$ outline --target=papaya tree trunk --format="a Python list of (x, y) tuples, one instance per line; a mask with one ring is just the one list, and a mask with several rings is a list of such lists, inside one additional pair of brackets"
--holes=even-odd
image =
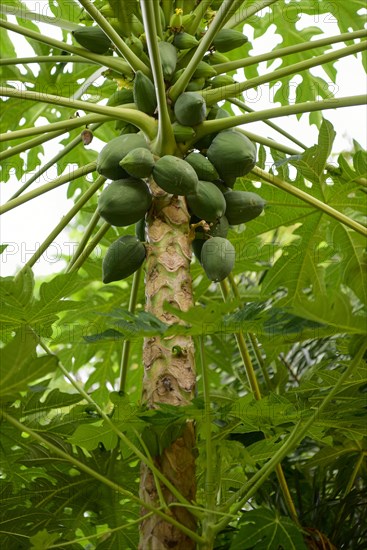
[[(152, 182), (152, 191), (155, 197), (154, 204), (147, 221), (147, 253), (145, 287), (146, 295), (146, 310), (168, 324), (177, 323), (179, 318), (165, 309), (165, 301), (185, 312), (193, 305), (192, 284), (190, 273), (191, 247), (189, 235), (189, 215), (183, 197), (170, 196), (163, 192)], [(168, 338), (153, 337), (145, 339), (143, 352), (144, 372), (142, 400), (150, 408), (155, 408), (161, 403), (177, 406), (187, 405), (194, 396), (196, 379), (193, 341), (191, 337), (180, 335)], [(193, 423), (188, 422), (179, 436), (154, 459), (155, 465), (188, 501), (195, 499), (195, 433)], [(154, 515), (142, 522), (139, 550), (160, 550), (166, 549), (189, 550), (195, 548), (195, 542), (178, 528)], [(141, 468), (140, 496), (144, 501), (156, 506), (161, 506), (163, 500), (167, 505), (178, 500), (161, 482), (159, 491), (156, 486), (152, 472), (143, 464)], [(187, 508), (180, 506), (171, 506), (169, 512), (175, 520), (192, 531), (196, 531), (196, 521)]]

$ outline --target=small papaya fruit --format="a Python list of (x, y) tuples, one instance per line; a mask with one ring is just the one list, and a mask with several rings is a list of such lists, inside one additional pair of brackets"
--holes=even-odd
[(138, 109), (151, 116), (155, 113), (157, 106), (157, 100), (154, 85), (153, 83), (142, 71), (138, 70), (135, 75), (133, 89), (133, 93), (134, 101)]
[(193, 74), (193, 78), (199, 78), (204, 77), (202, 78), (208, 79), (217, 75), (217, 73), (215, 69), (210, 65), (204, 61), (200, 61), (197, 66)]
[(195, 171), (189, 163), (177, 157), (170, 155), (165, 155), (156, 162), (152, 173), (154, 181), (164, 190), (168, 193), (185, 196), (189, 193), (193, 193), (196, 191), (198, 184), (198, 178)]
[(226, 216), (230, 225), (238, 225), (249, 221), (259, 216), (263, 211), (265, 204), (265, 200), (257, 194), (253, 192), (241, 191), (231, 191), (231, 190), (223, 194), (226, 202)]
[(186, 32), (182, 32), (175, 34), (175, 35), (173, 39), (173, 44), (177, 49), (181, 50), (190, 49), (197, 46), (199, 42), (198, 41), (194, 36)]
[(152, 197), (148, 187), (142, 179), (127, 178), (114, 181), (105, 188), (99, 196), (97, 209), (101, 217), (113, 226), (121, 227), (128, 226), (137, 222), (143, 217), (150, 207), (152, 202)]
[(213, 89), (229, 85), (235, 83), (235, 80), (229, 75), (218, 75), (209, 80), (208, 83)]
[(202, 78), (197, 78), (190, 81), (187, 86), (186, 89), (187, 92), (192, 91), (197, 91), (203, 89), (206, 81), (204, 77), (200, 77)]
[(149, 150), (145, 148), (140, 147), (130, 151), (119, 163), (122, 168), (131, 176), (138, 178), (146, 178), (150, 176), (152, 172), (155, 162), (154, 158), (152, 154)]
[(121, 135), (108, 142), (101, 150), (97, 158), (97, 172), (108, 179), (117, 180), (128, 176), (128, 173), (121, 167), (119, 163), (129, 151), (139, 147), (148, 148), (148, 146), (144, 138), (141, 134), (132, 134), (130, 133), (126, 135)]
[(230, 61), (230, 59), (217, 51), (211, 51), (204, 59), (211, 65), (226, 63)]
[(229, 275), (233, 268), (235, 261), (235, 250), (232, 244), (226, 238), (220, 237), (212, 237), (204, 242), (201, 252), (201, 263), (206, 274), (209, 279), (216, 282), (222, 281), (224, 279)]
[(146, 251), (145, 247), (137, 237), (132, 235), (124, 235), (112, 243), (108, 249), (102, 263), (102, 281), (106, 284), (112, 282), (121, 280), (126, 278), (136, 271), (144, 262), (146, 255)]
[(213, 45), (217, 51), (222, 53), (225, 52), (230, 51), (241, 46), (249, 40), (242, 32), (238, 31), (232, 29), (222, 28), (215, 37), (213, 41)]
[(216, 168), (223, 181), (231, 186), (237, 177), (243, 176), (252, 170), (256, 163), (256, 147), (246, 136), (236, 131), (222, 131), (214, 138), (207, 151), (207, 155), (209, 159)]
[(158, 45), (162, 67), (163, 75), (166, 80), (171, 80), (172, 77), (175, 71), (176, 66), (177, 62), (177, 51), (174, 45), (170, 43), (163, 41), (159, 41)]
[(207, 181), (199, 180), (196, 192), (187, 194), (187, 202), (190, 209), (196, 216), (208, 222), (213, 222), (225, 214), (226, 206), (226, 201), (221, 191), (212, 183)]
[(145, 217), (142, 217), (135, 225), (135, 234), (138, 239), (142, 242), (145, 242), (146, 240), (145, 232), (146, 224)]
[(174, 106), (174, 112), (177, 120), (181, 125), (194, 126), (201, 123), (205, 119), (206, 113), (206, 104), (204, 98), (199, 94), (195, 92), (183, 92), (177, 99)]
[(111, 41), (104, 32), (99, 26), (89, 26), (84, 27), (80, 26), (79, 28), (72, 31), (72, 35), (79, 44), (88, 50), (94, 53), (99, 54), (105, 54), (112, 45)]
[(116, 106), (124, 104), (133, 103), (134, 101), (133, 95), (133, 91), (131, 89), (123, 88), (124, 89), (117, 90), (111, 95), (107, 102), (107, 105), (113, 107), (111, 106)]
[(186, 158), (185, 156), (185, 161), (189, 163), (194, 169), (199, 179), (200, 180), (209, 181), (211, 182), (220, 178), (217, 171), (213, 165), (205, 156), (200, 153), (192, 152)]

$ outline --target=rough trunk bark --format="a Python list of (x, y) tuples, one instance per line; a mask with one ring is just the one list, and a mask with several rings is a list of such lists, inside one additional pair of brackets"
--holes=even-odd
[[(154, 206), (147, 222), (147, 254), (145, 283), (146, 287), (146, 309), (167, 324), (179, 322), (175, 316), (165, 310), (164, 305), (166, 301), (183, 311), (188, 310), (193, 304), (192, 283), (190, 274), (191, 248), (189, 236), (189, 216), (184, 198), (169, 196), (152, 183), (152, 191), (155, 196)], [(194, 396), (196, 379), (193, 342), (191, 337), (181, 336), (164, 339), (156, 337), (145, 339), (143, 354), (144, 369), (143, 392), (142, 400), (151, 408), (156, 407), (160, 402), (178, 406), (187, 404)], [(187, 423), (181, 436), (165, 449), (161, 455), (154, 458), (155, 464), (188, 501), (192, 501), (195, 496), (195, 431), (192, 423)], [(190, 550), (195, 548), (195, 543), (179, 529), (156, 516), (151, 516), (141, 524), (140, 550)], [(141, 468), (140, 496), (144, 501), (157, 506), (161, 505), (152, 472), (143, 464)], [(196, 520), (185, 507), (176, 506), (169, 509), (172, 516), (181, 524), (196, 532)], [(169, 504), (177, 500), (162, 483), (161, 488), (165, 502)]]

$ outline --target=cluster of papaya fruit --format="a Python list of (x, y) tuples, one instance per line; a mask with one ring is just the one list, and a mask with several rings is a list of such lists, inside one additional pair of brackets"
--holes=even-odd
[[(221, 281), (231, 272), (235, 261), (235, 249), (227, 238), (229, 227), (247, 222), (259, 216), (263, 210), (265, 202), (257, 193), (233, 190), (236, 179), (249, 173), (256, 164), (256, 147), (240, 130), (231, 128), (195, 140), (197, 129), (202, 122), (229, 116), (228, 112), (218, 105), (208, 107), (200, 90), (225, 86), (235, 81), (227, 74), (218, 74), (213, 65), (227, 61), (223, 53), (243, 45), (248, 39), (238, 31), (223, 28), (216, 35), (208, 52), (199, 63), (184, 92), (173, 102), (167, 99), (167, 106), (177, 147), (175, 153), (162, 155), (137, 127), (129, 123), (119, 123), (120, 135), (106, 144), (99, 154), (97, 162), (97, 171), (112, 182), (102, 191), (98, 201), (98, 211), (101, 217), (112, 225), (122, 227), (136, 224), (136, 235), (121, 236), (109, 248), (103, 261), (103, 282), (107, 283), (125, 278), (138, 269), (145, 260), (145, 216), (152, 206), (153, 199), (149, 185), (151, 179), (168, 194), (184, 196), (191, 216), (190, 220), (193, 251), (211, 281)], [(162, 9), (160, 9), (165, 38), (158, 41), (159, 51), (168, 99), (170, 87), (177, 81), (194, 54), (205, 29), (198, 28), (194, 34), (188, 32), (194, 16), (192, 12), (184, 16), (181, 9), (175, 9), (167, 26)], [(118, 90), (108, 99), (108, 105), (137, 109), (153, 117), (157, 117), (157, 100), (153, 81), (139, 69), (132, 78), (132, 85)], [(97, 27), (84, 27), (94, 33), (91, 45), (86, 39), (88, 33), (82, 28), (74, 32), (74, 38), (83, 46), (97, 53), (105, 53), (112, 47), (105, 34)], [(121, 36), (133, 51), (150, 65), (143, 28), (135, 33), (130, 31), (128, 37), (121, 31)], [(132, 12), (135, 28), (139, 22), (138, 14)]]

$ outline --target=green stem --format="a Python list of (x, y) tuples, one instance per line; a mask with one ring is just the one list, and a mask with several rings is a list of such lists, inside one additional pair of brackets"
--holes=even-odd
[(11, 88), (2, 88), (1, 92), (4, 96), (35, 101), (43, 102), (66, 107), (76, 110), (78, 109), (92, 112), (128, 122), (138, 127), (146, 134), (149, 139), (154, 139), (156, 132), (156, 126), (152, 124), (153, 118), (140, 111), (129, 108), (113, 107), (98, 105), (79, 100), (74, 100), (65, 97), (36, 92), (16, 90)]
[[(286, 138), (294, 143), (304, 150), (308, 147), (302, 143), (295, 137), (287, 132), (283, 129), (272, 122), (268, 120), (263, 120), (262, 122), (282, 135)], [(248, 113), (253, 113), (257, 111), (249, 107), (243, 102), (235, 98), (229, 98), (228, 101)]]
[(94, 64), (98, 62), (90, 60), (83, 57), (75, 55), (54, 55), (50, 56), (43, 55), (45, 56), (31, 57), (26, 57), (6, 58), (0, 59), (0, 66), (10, 65), (14, 65), (40, 63), (59, 63), (92, 63)]
[(319, 47), (330, 46), (334, 44), (367, 37), (367, 30), (365, 29), (342, 34), (313, 41), (309, 41), (304, 43), (277, 49), (263, 54), (224, 63), (212, 65), (216, 69), (219, 75), (220, 74), (236, 70), (240, 68), (244, 68), (274, 59), (278, 59), (288, 55), (292, 55), (309, 50), (313, 50)]
[(310, 195), (304, 191), (257, 167), (255, 167), (251, 172), (263, 180), (285, 191), (322, 211), (336, 220), (356, 231), (362, 235), (367, 237), (367, 228), (335, 209), (329, 205)]
[(64, 133), (81, 126), (86, 126), (91, 123), (96, 122), (105, 122), (110, 120), (114, 120), (114, 117), (110, 116), (92, 114), (84, 116), (62, 121), (40, 126), (0, 134), (0, 142), (5, 141), (9, 141), (17, 139), (24, 138), (34, 135), (43, 134), (53, 131), (64, 130)]
[(163, 12), (165, 17), (166, 27), (169, 25), (170, 19), (172, 14), (173, 4), (173, 0), (161, 0), (161, 4)]
[(123, 74), (126, 73), (130, 76), (132, 76), (132, 72), (130, 66), (125, 61), (120, 58), (92, 53), (88, 50), (70, 45), (65, 42), (57, 40), (40, 33), (12, 23), (4, 20), (0, 20), (0, 27), (4, 28), (48, 45), (54, 48), (74, 54), (111, 69)]
[[(262, 398), (260, 389), (252, 362), (243, 332), (240, 330), (238, 334), (235, 335), (237, 343), (246, 372), (249, 383), (255, 399), (259, 402)], [(287, 508), (292, 519), (297, 523), (299, 523), (296, 509), (285, 478), (281, 464), (280, 463), (276, 465), (275, 469), (277, 477)], [(234, 294), (236, 298), (240, 298), (240, 296), (237, 285), (232, 274), (229, 280)]]
[(101, 28), (114, 44), (119, 52), (126, 60), (134, 71), (140, 70), (149, 77), (151, 73), (150, 70), (140, 58), (128, 47), (124, 41), (108, 21), (95, 6), (90, 0), (80, 0), (78, 1)]
[(242, 7), (241, 14), (239, 10), (235, 12), (232, 16), (226, 23), (224, 27), (227, 28), (232, 28), (238, 25), (255, 14), (259, 11), (272, 4), (279, 0), (260, 0), (249, 6), (244, 9)]
[(82, 253), (86, 247), (87, 243), (90, 238), (100, 219), (100, 215), (97, 209), (93, 214), (88, 224), (84, 231), (81, 239), (76, 250), (73, 255), (68, 264), (65, 272), (69, 272), (71, 268), (76, 261)]
[(0, 215), (14, 208), (60, 186), (92, 172), (96, 170), (96, 162), (92, 162), (84, 166), (61, 176), (50, 182), (41, 186), (30, 192), (14, 199), (10, 200), (0, 207)]
[[(34, 182), (42, 176), (50, 167), (54, 166), (75, 147), (80, 143), (82, 138), (80, 134), (79, 134), (64, 147), (53, 157), (45, 164), (44, 164), (35, 172), (31, 178), (25, 182), (25, 184), (14, 193), (9, 200), (9, 201), (14, 199), (19, 196)], [(90, 126), (90, 130), (93, 131), (97, 129), (102, 124), (94, 124)]]
[[(208, 30), (200, 41), (192, 58), (183, 73), (172, 87), (170, 88), (169, 95), (172, 101), (175, 101), (179, 95), (183, 92), (191, 79), (199, 63), (209, 48), (217, 32), (221, 27), (226, 16), (227, 11), (229, 10), (236, 0), (224, 0), (219, 10), (213, 20)], [(203, 3), (199, 4), (198, 8), (202, 7)], [(235, 93), (230, 95), (236, 95)]]
[[(69, 372), (59, 360), (58, 362), (58, 367), (76, 390), (86, 401), (92, 405), (100, 416), (106, 423), (109, 427), (118, 437), (136, 456), (138, 458), (148, 466), (168, 488), (178, 501), (184, 505), (191, 505), (176, 489), (171, 483), (155, 466), (128, 438), (126, 435), (117, 428), (111, 419), (99, 406), (94, 400), (83, 388), (78, 382), (76, 382)], [(49, 355), (54, 356), (52, 352), (37, 334), (38, 339), (41, 346)], [(202, 513), (199, 511), (194, 511), (198, 518), (202, 517)], [(149, 509), (145, 504), (144, 507)]]
[[(212, 105), (217, 102), (238, 95), (247, 90), (254, 88), (263, 84), (282, 79), (283, 77), (300, 73), (310, 68), (331, 62), (337, 61), (343, 57), (351, 55), (363, 51), (366, 47), (366, 43), (362, 42), (321, 55), (278, 69), (270, 73), (258, 76), (243, 82), (228, 85), (220, 88), (200, 91), (199, 92), (204, 98), (208, 106)], [(180, 81), (180, 78), (175, 85)], [(338, 101), (336, 98), (334, 102)]]
[[(282, 446), (264, 466), (240, 489), (233, 496), (229, 498), (225, 504), (227, 510), (230, 506), (233, 513), (239, 512), (248, 500), (256, 493), (259, 488), (266, 480), (274, 469), (289, 453), (295, 449), (306, 435), (312, 425), (320, 416), (320, 414), (337, 393), (345, 381), (349, 378), (360, 363), (367, 347), (367, 342), (362, 344), (353, 360), (331, 389), (329, 393), (325, 396), (318, 408), (314, 410), (310, 418), (302, 425), (301, 420), (295, 425), (292, 431)], [(230, 520), (224, 519), (216, 524), (215, 531), (219, 532), (227, 525)]]
[(53, 444), (49, 440), (45, 439), (36, 432), (24, 424), (18, 421), (3, 410), (1, 414), (5, 420), (6, 420), (20, 431), (26, 433), (50, 450), (57, 456), (72, 464), (80, 470), (85, 472), (93, 478), (104, 484), (143, 507), (160, 516), (165, 521), (174, 525), (185, 533), (191, 538), (199, 543), (203, 542), (203, 538), (182, 525), (173, 518), (152, 505), (144, 502), (133, 494), (94, 470), (74, 457)]
[(154, 84), (157, 96), (158, 108), (158, 131), (155, 149), (160, 156), (174, 153), (176, 145), (168, 110), (164, 80), (158, 44), (155, 20), (154, 6), (151, 0), (141, 0), (140, 2), (149, 55), (151, 61)]
[(185, 28), (185, 32), (187, 32), (192, 35), (196, 34), (201, 21), (207, 9), (210, 5), (212, 1), (213, 0), (202, 0), (193, 11), (195, 17), (191, 23)]
[(47, 15), (47, 17), (39, 12), (26, 11), (25, 4), (20, 8), (13, 5), (9, 6), (4, 4), (0, 6), (0, 13), (7, 15), (15, 16), (16, 18), (25, 20), (34, 21), (37, 23), (43, 23), (55, 26), (61, 29), (68, 31), (72, 31), (77, 29), (79, 25), (70, 21), (59, 18), (53, 18)]
[[(129, 367), (129, 358), (131, 343), (129, 340), (124, 340), (123, 344), (121, 362), (120, 370), (120, 374), (119, 391), (125, 393), (127, 374)], [(130, 313), (134, 313), (136, 306), (138, 297), (139, 285), (141, 277), (142, 271), (142, 266), (134, 273), (130, 295), (128, 310)]]
[(71, 265), (69, 265), (66, 271), (71, 273), (73, 272), (77, 272), (86, 260), (109, 229), (111, 227), (109, 223), (104, 222), (93, 238), (88, 245), (84, 249), (73, 261)]
[(210, 385), (208, 367), (205, 353), (204, 336), (198, 336), (199, 344), (200, 356), (203, 385), (204, 407), (204, 413), (205, 415), (204, 422), (206, 457), (205, 486), (205, 490), (206, 500), (205, 507), (209, 512), (206, 517), (206, 520), (210, 523), (212, 520), (212, 515), (210, 512), (215, 509), (215, 486), (216, 488), (214, 469), (214, 459), (212, 435), (212, 415), (211, 406)]
[(35, 147), (62, 135), (64, 132), (62, 129), (61, 131), (57, 131), (49, 133), (45, 135), (42, 135), (7, 149), (0, 153), (0, 161), (2, 161), (23, 152)]
[(46, 238), (44, 242), (39, 246), (37, 250), (30, 259), (18, 273), (17, 277), (28, 268), (33, 266), (42, 255), (71, 220), (80, 210), (84, 205), (104, 183), (105, 178), (101, 176), (96, 179), (96, 180), (81, 197), (69, 211), (60, 221)]
[(302, 114), (307, 112), (320, 111), (337, 108), (366, 105), (367, 99), (366, 94), (365, 95), (349, 96), (340, 98), (336, 98), (319, 101), (307, 102), (262, 110), (257, 112), (241, 115), (230, 116), (222, 119), (208, 120), (197, 126), (197, 132), (195, 137), (195, 141), (208, 134), (219, 132), (226, 129), (238, 126), (236, 125), (251, 123), (257, 121), (262, 121), (269, 118), (277, 118), (297, 114)]
[(156, 32), (158, 37), (162, 40), (163, 40), (163, 31), (161, 21), (159, 6), (159, 1), (155, 0), (154, 1), (153, 5), (154, 11), (154, 19), (156, 26)]
[(360, 469), (361, 469), (363, 462), (367, 455), (366, 451), (364, 451), (361, 448), (360, 453), (358, 459), (353, 470), (350, 478), (344, 492), (343, 497), (346, 498), (349, 493), (352, 489)]

